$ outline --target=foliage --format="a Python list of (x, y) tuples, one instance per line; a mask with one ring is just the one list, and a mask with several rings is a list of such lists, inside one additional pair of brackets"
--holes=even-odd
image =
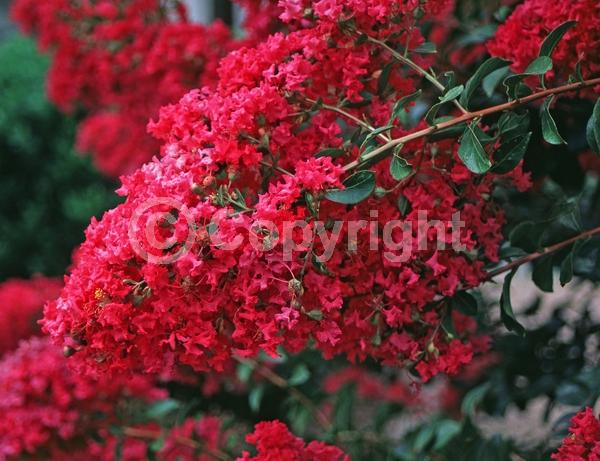
[[(0, 455), (60, 459), (66, 452), (90, 459), (319, 460), (473, 461), (478, 460), (588, 460), (598, 456), (599, 424), (592, 409), (598, 401), (600, 333), (593, 292), (600, 280), (600, 217), (598, 63), (598, 18), (593, 0), (574, 0), (553, 5), (535, 0), (497, 8), (486, 2), (355, 0), (245, 0), (247, 38), (234, 41), (221, 23), (215, 26), (224, 39), (206, 55), (207, 29), (187, 24), (180, 3), (128, 0), (121, 4), (17, 1), (13, 11), (18, 20), (54, 50), (50, 92), (58, 104), (84, 107), (87, 127), (99, 114), (136, 131), (163, 106), (148, 128), (162, 154), (122, 179), (122, 202), (90, 225), (59, 298), (46, 304), (42, 326), (50, 338), (32, 338), (6, 354), (0, 366), (6, 425), (0, 436)], [(481, 416), (501, 417), (540, 404), (550, 429), (534, 441), (486, 427)], [(119, 165), (127, 142), (118, 136), (102, 138), (105, 159)], [(465, 232), (437, 228), (421, 234), (422, 212), (429, 221), (454, 223), (459, 215)], [(546, 294), (560, 289), (569, 293), (567, 302), (548, 308)], [(75, 92), (62, 94), (72, 68), (80, 62)], [(130, 157), (136, 165), (151, 154), (145, 147)], [(523, 283), (537, 298), (523, 307)], [(30, 316), (32, 309), (10, 308), (11, 315)], [(336, 234), (343, 236), (332, 248), (326, 242)], [(412, 227), (389, 229), (390, 221)]]

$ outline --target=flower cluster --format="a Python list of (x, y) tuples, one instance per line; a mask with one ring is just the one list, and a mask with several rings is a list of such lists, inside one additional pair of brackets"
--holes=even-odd
[(61, 280), (37, 276), (30, 280), (18, 279), (11, 279), (0, 284), (0, 327), (2, 331), (0, 335), (0, 356), (16, 348), (20, 340), (42, 333), (40, 327), (37, 323), (42, 316), (44, 303), (55, 298), (59, 295), (62, 285)]
[(262, 422), (256, 425), (254, 432), (246, 436), (246, 441), (250, 444), (255, 446), (257, 451), (257, 455), (253, 456), (246, 452), (236, 461), (273, 461), (278, 460), (301, 461), (349, 461), (350, 458), (346, 455), (337, 447), (328, 445), (322, 442), (314, 441), (307, 444), (301, 439), (294, 436), (285, 425), (279, 421), (273, 421), (269, 422)]
[(542, 42), (555, 27), (569, 20), (577, 20), (577, 25), (567, 32), (554, 51), (554, 68), (549, 75), (560, 81), (566, 81), (575, 71), (577, 63), (581, 62), (581, 72), (584, 78), (597, 75), (600, 70), (600, 65), (596, 59), (600, 48), (600, 19), (597, 2), (593, 0), (578, 0), (550, 3), (543, 0), (528, 0), (517, 7), (505, 23), (500, 26), (493, 39), (488, 42), (488, 50), (493, 55), (511, 60), (513, 71), (522, 72), (537, 56)]
[(98, 168), (106, 174), (114, 176), (131, 172), (157, 153), (158, 145), (146, 132), (147, 120), (157, 115), (161, 106), (175, 101), (192, 88), (205, 85), (214, 85), (218, 61), (233, 43), (228, 28), (218, 21), (207, 27), (188, 23), (183, 5), (174, 1), (170, 7), (158, 0), (129, 0), (117, 3), (108, 1), (75, 3), (63, 0), (40, 1), (18, 0), (12, 5), (12, 16), (26, 32), (36, 32), (41, 48), (53, 50), (53, 60), (49, 75), (48, 88), (50, 99), (63, 110), (70, 111), (83, 107), (88, 114), (79, 126), (78, 147), (82, 152), (91, 152)]
[[(234, 51), (221, 61), (217, 89), (193, 90), (178, 103), (161, 109), (161, 118), (150, 126), (153, 134), (163, 142), (162, 156), (123, 180), (121, 191), (127, 201), (90, 225), (76, 265), (59, 300), (46, 306), (44, 328), (60, 343), (76, 350), (75, 360), (85, 368), (117, 372), (130, 369), (158, 372), (171, 363), (188, 365), (198, 371), (221, 370), (232, 356), (254, 356), (261, 350), (277, 356), (279, 346), (296, 353), (311, 343), (327, 358), (343, 353), (353, 362), (371, 357), (387, 365), (415, 366), (425, 381), (438, 373), (455, 373), (476, 354), (487, 348), (487, 342), (473, 339), (471, 328), (461, 330), (461, 322), (443, 299), (482, 283), (485, 262), (496, 261), (504, 219), (499, 205), (490, 197), (498, 183), (525, 188), (530, 184), (520, 167), (507, 175), (474, 176), (458, 159), (458, 143), (451, 139), (432, 141), (419, 139), (406, 144), (402, 153), (415, 172), (399, 185), (389, 173), (389, 159), (373, 167), (379, 182), (375, 195), (351, 207), (322, 198), (327, 190), (340, 187), (344, 164), (360, 156), (360, 147), (351, 138), (364, 128), (358, 119), (379, 127), (388, 123), (395, 100), (413, 92), (420, 76), (405, 73), (386, 50), (373, 41), (356, 39), (364, 34), (400, 46), (418, 46), (423, 41), (418, 28), (411, 28), (415, 6), (386, 1), (327, 1), (311, 2), (279, 1), (291, 31), (285, 35), (278, 32), (259, 44)], [(448, 223), (458, 211), (467, 228), (458, 237), (462, 249), (449, 248), (454, 236), (432, 228), (422, 234), (415, 229), (404, 236), (398, 227), (390, 238), (403, 247), (391, 252), (393, 257), (411, 249), (408, 258), (388, 258), (381, 246), (372, 249), (369, 236), (382, 243), (381, 229), (390, 221), (417, 223), (424, 211), (430, 219)], [(306, 233), (316, 235), (319, 219), (344, 223), (338, 232), (350, 243), (337, 245), (326, 262), (318, 260), (325, 250), (322, 242), (295, 250), (290, 262), (283, 257), (283, 241), (275, 239), (286, 222), (306, 223), (291, 236), (295, 243)], [(157, 212), (167, 213), (152, 238), (162, 244), (136, 252), (131, 243), (146, 241)], [(353, 237), (348, 222), (372, 220), (379, 227), (365, 226)], [(450, 314), (458, 335), (449, 335), (439, 325)], [(396, 138), (408, 131), (395, 119), (389, 133)], [(336, 159), (315, 154), (332, 147), (339, 153)], [(383, 89), (380, 76), (384, 67), (393, 69)], [(173, 252), (167, 264), (159, 264), (149, 256), (163, 258)], [(266, 251), (258, 251), (247, 240), (260, 241)], [(232, 249), (225, 243), (236, 241), (242, 233), (246, 238)], [(441, 6), (430, 0), (424, 14)], [(425, 67), (430, 58), (415, 57)], [(278, 231), (264, 227), (265, 220), (273, 224)], [(190, 242), (190, 226), (197, 231)]]
[[(29, 456), (39, 459), (67, 459), (67, 455), (73, 451), (82, 450), (87, 453), (98, 451), (103, 452), (101, 447), (93, 448), (94, 434), (104, 436), (110, 424), (119, 423), (119, 406), (127, 398), (133, 396), (138, 399), (151, 400), (162, 397), (164, 392), (155, 389), (150, 381), (143, 377), (108, 379), (96, 379), (70, 371), (61, 350), (51, 344), (48, 338), (34, 338), (22, 342), (14, 352), (5, 355), (0, 364), (0, 410), (3, 416), (0, 422), (0, 459), (23, 459)], [(106, 459), (99, 455), (96, 459)]]
[(552, 455), (552, 459), (556, 461), (596, 461), (600, 460), (600, 421), (595, 417), (591, 408), (588, 408), (573, 417), (569, 431), (570, 433), (556, 453)]

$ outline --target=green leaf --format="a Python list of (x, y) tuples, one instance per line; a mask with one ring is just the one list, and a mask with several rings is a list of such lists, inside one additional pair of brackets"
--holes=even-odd
[(379, 77), (378, 82), (378, 95), (383, 96), (388, 86), (389, 78), (393, 67), (393, 63), (387, 63), (383, 68)]
[(551, 58), (547, 56), (540, 56), (530, 63), (523, 74), (528, 75), (542, 75), (546, 73), (552, 69), (553, 65)]
[(442, 449), (453, 439), (460, 434), (462, 429), (462, 425), (458, 422), (453, 420), (443, 420), (438, 423), (436, 429), (436, 439), (432, 450), (436, 451)]
[(528, 147), (531, 136), (531, 132), (530, 132), (523, 136), (517, 136), (504, 141), (494, 156), (495, 162), (491, 170), (495, 173), (500, 174), (505, 174), (513, 170), (521, 161)]
[(568, 21), (561, 24), (554, 29), (548, 35), (544, 40), (540, 48), (539, 56), (551, 56), (554, 49), (566, 32), (577, 24), (577, 21), (571, 20), (573, 21)]
[(536, 285), (543, 291), (548, 292), (553, 292), (553, 272), (554, 268), (553, 259), (553, 255), (549, 254), (542, 257), (535, 261), (532, 275), (532, 279)]
[(243, 383), (247, 383), (249, 380), (251, 376), (254, 369), (254, 367), (249, 363), (243, 362), (238, 364), (237, 371), (237, 375), (239, 380)]
[(553, 145), (566, 144), (565, 140), (561, 136), (558, 131), (556, 124), (550, 113), (549, 108), (555, 96), (552, 95), (545, 99), (541, 109), (541, 116), (542, 134), (545, 141)]
[[(561, 39), (568, 30), (577, 24), (577, 21), (568, 21), (561, 24), (551, 31), (548, 35), (544, 40), (540, 48), (539, 57), (546, 57), (550, 58), (555, 48)], [(544, 86), (544, 76), (541, 76), (541, 82), (543, 88)]]
[(458, 310), (464, 314), (469, 316), (473, 316), (477, 315), (478, 309), (478, 304), (477, 300), (474, 296), (469, 293), (465, 291), (461, 291), (456, 293), (451, 300), (451, 304), (452, 308)]
[(574, 244), (572, 249), (562, 262), (560, 272), (560, 277), (559, 279), (561, 286), (565, 286), (567, 284), (572, 280), (574, 273), (574, 260), (582, 246), (590, 239), (581, 239)]
[(509, 72), (509, 66), (507, 66), (496, 70), (492, 72), (483, 79), (482, 84), (482, 88), (487, 97), (491, 97), (499, 84), (506, 77)]
[(422, 427), (421, 430), (417, 433), (413, 447), (413, 450), (418, 453), (421, 453), (426, 447), (433, 439), (435, 434), (435, 427), (430, 424)]
[(308, 368), (303, 364), (299, 364), (301, 365), (296, 366), (293, 371), (291, 376), (288, 381), (289, 385), (294, 386), (298, 386), (307, 382), (310, 378), (311, 374)]
[(435, 44), (430, 42), (425, 42), (411, 51), (421, 54), (432, 54), (437, 52)]
[(500, 301), (501, 315), (501, 319), (507, 329), (516, 333), (522, 336), (525, 334), (525, 329), (517, 320), (513, 311), (510, 293), (510, 286), (517, 269), (513, 269), (505, 278)]
[(250, 392), (248, 398), (249, 405), (251, 410), (256, 414), (260, 409), (261, 404), (265, 389), (264, 385), (260, 385), (253, 388)]
[(398, 100), (394, 105), (390, 119), (387, 125), (391, 125), (394, 120), (399, 117), (404, 108), (409, 104), (417, 100), (421, 95), (423, 90), (419, 90), (411, 94), (403, 97)]
[(344, 149), (338, 148), (327, 148), (322, 150), (315, 155), (316, 158), (324, 157), (328, 157), (335, 158), (342, 156), (345, 152)]
[(528, 132), (530, 122), (529, 113), (518, 114), (514, 112), (504, 112), (498, 120), (498, 130), (501, 135), (506, 138), (512, 138), (517, 135), (521, 135)]
[(146, 412), (146, 416), (151, 419), (155, 420), (163, 418), (173, 411), (177, 410), (180, 406), (178, 401), (171, 399), (165, 399), (152, 404), (147, 408)]
[(593, 109), (592, 114), (587, 124), (586, 131), (586, 137), (589, 145), (592, 150), (596, 153), (600, 154), (600, 97), (596, 102)]
[(360, 202), (370, 196), (376, 186), (374, 173), (370, 171), (365, 170), (355, 173), (344, 181), (345, 188), (341, 190), (330, 190), (325, 193), (326, 198), (334, 202), (344, 204), (355, 204)]
[(460, 85), (450, 89), (443, 95), (439, 97), (440, 101), (432, 106), (425, 116), (425, 120), (431, 125), (435, 124), (435, 119), (442, 105), (443, 105), (454, 100), (460, 96), (464, 89), (464, 85)]
[(409, 203), (408, 199), (402, 194), (399, 194), (397, 201), (397, 206), (402, 216), (404, 217), (408, 211)]
[(308, 312), (307, 313), (306, 315), (310, 318), (317, 321), (321, 321), (323, 318), (323, 314), (321, 310), (312, 310)]
[(493, 72), (504, 68), (505, 70), (510, 62), (496, 57), (492, 57), (484, 62), (467, 82), (465, 88), (460, 97), (460, 103), (464, 106), (468, 108), (470, 100), (476, 90), (482, 82), (484, 78)]
[(471, 171), (477, 174), (482, 174), (488, 171), (491, 166), (491, 162), (484, 149), (480, 140), (477, 136), (473, 126), (475, 124), (469, 124), (466, 128), (463, 134), (458, 152), (459, 156), (467, 168)]
[(461, 409), (464, 414), (472, 417), (475, 413), (476, 408), (483, 400), (491, 387), (491, 382), (486, 382), (478, 386), (469, 391), (464, 397), (461, 405)]
[(412, 166), (403, 158), (394, 153), (390, 165), (390, 173), (395, 180), (399, 181), (405, 178), (411, 174), (413, 170)]
[(376, 137), (385, 132), (388, 131), (393, 128), (393, 125), (385, 125), (387, 126), (380, 127), (371, 131), (365, 138), (361, 145), (361, 150), (365, 148), (370, 142), (374, 141)]

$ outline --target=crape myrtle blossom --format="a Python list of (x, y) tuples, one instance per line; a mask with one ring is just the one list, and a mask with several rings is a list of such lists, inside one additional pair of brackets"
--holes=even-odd
[[(577, 21), (573, 28), (567, 32), (554, 51), (553, 56), (554, 67), (548, 74), (550, 80), (565, 82), (569, 76), (574, 74), (578, 63), (580, 63), (582, 78), (589, 78), (598, 74), (600, 67), (597, 58), (600, 48), (600, 19), (598, 0), (577, 0), (558, 2), (548, 2), (544, 0), (527, 0), (515, 8), (504, 24), (500, 25), (495, 35), (487, 44), (490, 54), (510, 60), (512, 69), (516, 72), (523, 72), (531, 61), (538, 56), (540, 46), (548, 33), (564, 22), (571, 20)], [(590, 89), (583, 92), (593, 98), (597, 95), (596, 89)]]
[[(418, 2), (361, 1), (345, 2), (331, 0), (310, 2), (280, 1), (290, 31), (274, 34), (256, 46), (237, 49), (221, 61), (218, 71), (220, 79), (214, 91), (207, 87), (189, 92), (179, 103), (162, 108), (160, 118), (149, 127), (162, 144), (162, 158), (154, 160), (124, 179), (120, 192), (127, 200), (89, 227), (76, 264), (58, 301), (46, 305), (44, 328), (58, 344), (74, 349), (73, 364), (85, 370), (112, 372), (131, 370), (158, 372), (171, 363), (188, 365), (197, 371), (220, 370), (233, 356), (250, 357), (263, 351), (275, 357), (280, 347), (295, 353), (311, 345), (328, 358), (342, 354), (353, 362), (371, 358), (391, 366), (415, 366), (424, 381), (441, 372), (455, 373), (477, 353), (487, 349), (487, 344), (456, 325), (457, 335), (448, 335), (439, 325), (449, 313), (445, 298), (482, 283), (485, 263), (497, 261), (504, 215), (492, 196), (496, 187), (503, 185), (526, 189), (530, 182), (519, 167), (508, 175), (475, 176), (458, 160), (456, 140), (426, 141), (422, 138), (406, 144), (401, 154), (414, 166), (415, 173), (399, 185), (389, 174), (389, 159), (371, 167), (378, 177), (377, 192), (357, 205), (347, 206), (323, 198), (325, 191), (340, 187), (345, 174), (341, 166), (360, 155), (358, 146), (349, 141), (360, 119), (379, 127), (388, 123), (395, 100), (414, 91), (421, 77), (406, 72), (387, 51), (371, 41), (356, 40), (363, 33), (397, 46), (422, 44), (419, 29), (411, 27)], [(315, 233), (314, 221), (370, 221), (374, 209), (381, 228), (391, 220), (418, 221), (419, 213), (427, 212), (428, 218), (448, 222), (458, 211), (466, 227), (460, 238), (464, 250), (437, 249), (437, 230), (428, 231), (426, 250), (420, 250), (416, 234), (405, 243), (414, 248), (408, 261), (391, 261), (369, 247), (369, 228), (361, 229), (354, 249), (339, 245), (324, 265), (315, 259), (325, 251), (317, 239), (314, 247), (297, 251), (291, 261), (282, 260), (281, 242), (274, 243), (262, 223), (307, 222), (306, 229), (297, 229), (299, 241), (304, 231)], [(182, 245), (191, 245), (185, 254), (161, 265), (139, 256), (130, 245), (130, 223), (135, 215), (134, 237), (142, 242), (150, 226), (157, 241), (168, 242), (155, 256), (178, 252)], [(245, 229), (272, 251), (257, 251), (249, 242), (229, 250), (211, 243), (212, 236), (225, 243), (237, 237), (239, 229)], [(182, 204), (178, 211), (165, 203), (136, 216), (149, 201), (169, 200)], [(378, 88), (383, 67), (392, 67), (386, 89)], [(399, 137), (408, 130), (395, 120), (389, 136)], [(442, 2), (425, 2), (424, 16), (443, 7)], [(335, 147), (341, 154), (335, 159), (315, 154)], [(190, 218), (197, 236), (188, 243)], [(415, 57), (426, 68), (431, 57)], [(157, 220), (156, 211), (169, 215), (170, 219)], [(347, 115), (329, 109), (344, 106)], [(451, 234), (441, 238), (451, 244)], [(400, 228), (393, 238), (402, 239)]]
[(600, 421), (595, 417), (591, 408), (587, 408), (573, 417), (569, 431), (569, 435), (565, 438), (562, 444), (556, 453), (552, 455), (552, 459), (556, 461), (596, 461), (600, 460)]
[[(146, 377), (120, 377), (109, 379), (96, 379), (72, 371), (68, 366), (62, 350), (50, 342), (49, 338), (33, 337), (20, 343), (16, 350), (5, 355), (0, 362), (0, 409), (2, 416), (0, 423), (0, 459), (24, 459), (29, 456), (35, 459), (69, 459), (70, 454), (79, 450), (89, 453), (88, 448), (94, 453), (94, 435), (107, 435), (109, 425), (123, 423), (119, 418), (119, 405), (133, 396), (143, 401), (150, 401), (164, 397), (164, 392), (155, 388), (151, 380)], [(107, 459), (99, 456), (91, 459)]]
[(31, 279), (10, 279), (0, 284), (0, 327), (2, 331), (0, 335), (0, 356), (5, 353), (16, 348), (20, 340), (32, 336), (41, 334), (41, 329), (37, 322), (42, 317), (44, 304), (58, 296), (63, 285), (61, 280), (39, 276), (35, 276)]

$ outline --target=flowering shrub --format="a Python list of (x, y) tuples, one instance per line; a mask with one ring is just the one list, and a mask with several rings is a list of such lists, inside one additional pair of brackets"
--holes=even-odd
[[(95, 151), (99, 167), (112, 174), (127, 172), (118, 191), (124, 201), (89, 226), (59, 298), (45, 305), (42, 328), (67, 358), (54, 354), (50, 371), (41, 359), (21, 373), (22, 349), (6, 358), (7, 392), (23, 393), (12, 383), (61, 369), (74, 384), (90, 379), (115, 391), (106, 395), (84, 395), (66, 422), (38, 430), (39, 443), (20, 445), (23, 433), (7, 443), (11, 455), (58, 449), (75, 436), (88, 453), (113, 450), (125, 458), (149, 456), (171, 459), (267, 460), (428, 459), (509, 459), (523, 450), (502, 438), (485, 436), (477, 427), (477, 410), (504, 412), (510, 401), (523, 406), (535, 396), (582, 407), (595, 400), (600, 379), (590, 362), (599, 341), (587, 308), (576, 325), (555, 314), (549, 326), (534, 330), (511, 305), (511, 284), (519, 267), (532, 262), (532, 280), (542, 291), (552, 291), (556, 272), (563, 287), (576, 276), (598, 282), (597, 180), (576, 165), (576, 181), (558, 166), (537, 168), (534, 157), (547, 146), (595, 156), (600, 150), (600, 102), (593, 102), (599, 82), (594, 3), (575, 1), (550, 7), (528, 0), (513, 10), (506, 4), (494, 17), (509, 17), (487, 44), (478, 35), (465, 45), (446, 43), (462, 25), (445, 19), (461, 6), (450, 1), (328, 0), (240, 1), (246, 9), (247, 38), (235, 41), (221, 22), (206, 27), (189, 24), (180, 3), (151, 1), (34, 3), (18, 0), (12, 14), (55, 52), (49, 93), (64, 110), (83, 105), (88, 114), (79, 128), (79, 145)], [(146, 410), (123, 422), (110, 410), (128, 391), (124, 375), (146, 384), (132, 394), (151, 402)], [(505, 273), (499, 300), (484, 307), (478, 288)], [(404, 417), (420, 417), (397, 436), (387, 426)], [(72, 423), (97, 411), (108, 414), (103, 425)], [(446, 70), (432, 42), (438, 43), (461, 73)], [(574, 427), (573, 445), (587, 444), (583, 423)], [(169, 395), (154, 402), (157, 376)], [(237, 437), (255, 425), (245, 444)], [(562, 344), (567, 329), (575, 347)], [(365, 400), (377, 401), (377, 408), (365, 408)], [(91, 433), (103, 439), (102, 445), (90, 441)], [(426, 396), (443, 401), (430, 406)], [(55, 411), (50, 403), (39, 414)]]
[(557, 453), (553, 454), (552, 459), (559, 461), (591, 461), (600, 459), (600, 422), (594, 415), (591, 408), (587, 408), (582, 412), (573, 417), (570, 429), (569, 430), (570, 434), (564, 441)]
[(162, 396), (161, 392), (154, 389), (147, 378), (98, 380), (70, 371), (60, 349), (50, 344), (48, 338), (32, 338), (19, 344), (18, 350), (4, 356), (0, 364), (0, 392), (2, 396), (0, 407), (3, 417), (0, 423), (0, 454), (3, 459), (23, 459), (28, 456), (49, 459), (66, 459), (68, 453), (90, 440), (91, 433), (100, 432), (116, 421), (120, 396), (133, 395), (140, 399), (155, 399)]

